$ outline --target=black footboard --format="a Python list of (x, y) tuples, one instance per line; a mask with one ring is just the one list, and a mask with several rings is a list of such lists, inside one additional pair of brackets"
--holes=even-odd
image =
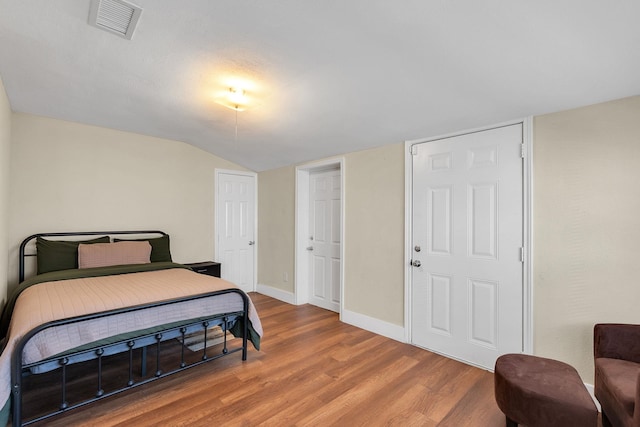
[[(242, 351), (242, 360), (246, 360), (247, 354), (249, 321), (248, 317), (249, 303), (248, 296), (238, 288), (219, 291), (171, 300), (118, 309), (82, 316), (50, 322), (33, 329), (17, 343), (11, 360), (13, 426), (28, 425), (130, 389), (235, 352)], [(24, 347), (34, 335), (48, 328), (76, 323), (108, 316), (148, 309), (161, 306), (211, 297), (235, 292), (243, 298), (243, 310), (227, 313), (216, 313), (209, 316), (188, 320), (177, 325), (159, 326), (152, 331), (146, 330), (132, 338), (118, 339), (109, 343), (84, 346), (81, 350), (29, 364), (22, 364)], [(52, 365), (60, 375), (60, 394), (59, 407), (55, 410), (26, 420), (22, 420), (23, 408), (23, 377), (38, 368), (49, 369)], [(72, 403), (67, 401), (68, 385), (67, 370), (70, 365), (82, 360), (95, 360), (95, 395)], [(128, 379), (116, 389), (107, 391), (103, 390), (103, 358), (110, 354), (128, 352), (128, 373), (124, 376)], [(142, 354), (146, 355), (147, 348), (155, 349), (155, 371), (152, 375), (137, 379), (134, 375), (134, 350), (142, 348)], [(188, 363), (185, 357), (185, 336), (196, 331), (205, 331), (203, 347), (195, 361), (191, 358)], [(181, 342), (181, 354), (178, 362), (172, 361), (172, 365), (162, 361), (160, 349), (168, 340), (177, 339)], [(223, 342), (217, 352), (208, 347), (206, 330), (213, 326), (220, 326), (223, 332)], [(231, 349), (227, 347), (226, 331), (233, 327), (236, 336), (240, 330), (242, 337), (242, 345)], [(144, 370), (146, 366), (146, 359), (142, 364)]]

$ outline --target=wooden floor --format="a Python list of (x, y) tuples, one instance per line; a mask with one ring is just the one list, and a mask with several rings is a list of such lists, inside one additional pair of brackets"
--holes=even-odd
[(463, 426), (501, 427), (505, 425), (504, 417), (496, 405), (493, 394), (493, 375), (489, 372), (457, 362), (409, 345), (397, 342), (340, 322), (337, 314), (310, 305), (292, 306), (259, 294), (251, 294), (263, 323), (265, 332), (261, 351), (251, 350), (245, 363), (238, 353), (67, 413), (46, 422), (47, 426), (89, 425), (94, 426), (215, 426)]

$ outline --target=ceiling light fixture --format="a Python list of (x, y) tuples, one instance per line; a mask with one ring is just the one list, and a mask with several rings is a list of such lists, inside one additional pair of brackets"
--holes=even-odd
[(255, 82), (242, 77), (230, 77), (221, 79), (219, 85), (217, 85), (219, 89), (213, 95), (213, 100), (218, 104), (235, 111), (235, 141), (238, 141), (238, 112), (242, 112), (255, 107), (259, 104), (254, 96), (260, 92)]
[(237, 142), (238, 132), (238, 112), (244, 111), (248, 106), (249, 102), (244, 89), (236, 86), (233, 86), (228, 89), (229, 90), (221, 95), (223, 96), (218, 96), (215, 102), (226, 107), (231, 109), (235, 111), (235, 139)]
[(227, 92), (226, 92), (220, 96), (218, 96), (215, 102), (228, 108), (232, 109), (236, 111), (244, 111), (248, 108), (249, 104), (249, 100), (246, 94), (245, 90), (239, 87), (230, 87)]
[(230, 93), (228, 97), (229, 101), (235, 104), (235, 110), (239, 111), (243, 111), (244, 109), (240, 110), (240, 106), (244, 106), (246, 103), (245, 91), (240, 88), (230, 88)]

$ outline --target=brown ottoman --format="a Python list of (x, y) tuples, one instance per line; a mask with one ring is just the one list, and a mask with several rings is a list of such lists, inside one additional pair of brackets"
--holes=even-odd
[(555, 360), (520, 354), (506, 354), (496, 360), (494, 378), (496, 403), (506, 417), (506, 426), (511, 427), (523, 424), (529, 427), (597, 427), (598, 413), (596, 406), (584, 385), (577, 371), (568, 364)]

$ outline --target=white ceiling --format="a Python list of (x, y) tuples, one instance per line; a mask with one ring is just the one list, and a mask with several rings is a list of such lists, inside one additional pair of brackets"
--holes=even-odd
[[(132, 0), (144, 10), (132, 40), (127, 40), (88, 25), (90, 0), (0, 0), (0, 73), (13, 110), (187, 142), (256, 171), (260, 171), (337, 154), (503, 122), (514, 119), (640, 94), (640, 0), (561, 0), (225, 0)], [(260, 103), (238, 114), (238, 132), (235, 138), (236, 113), (214, 102), (214, 95), (228, 88), (230, 77), (251, 81), (246, 94)]]

